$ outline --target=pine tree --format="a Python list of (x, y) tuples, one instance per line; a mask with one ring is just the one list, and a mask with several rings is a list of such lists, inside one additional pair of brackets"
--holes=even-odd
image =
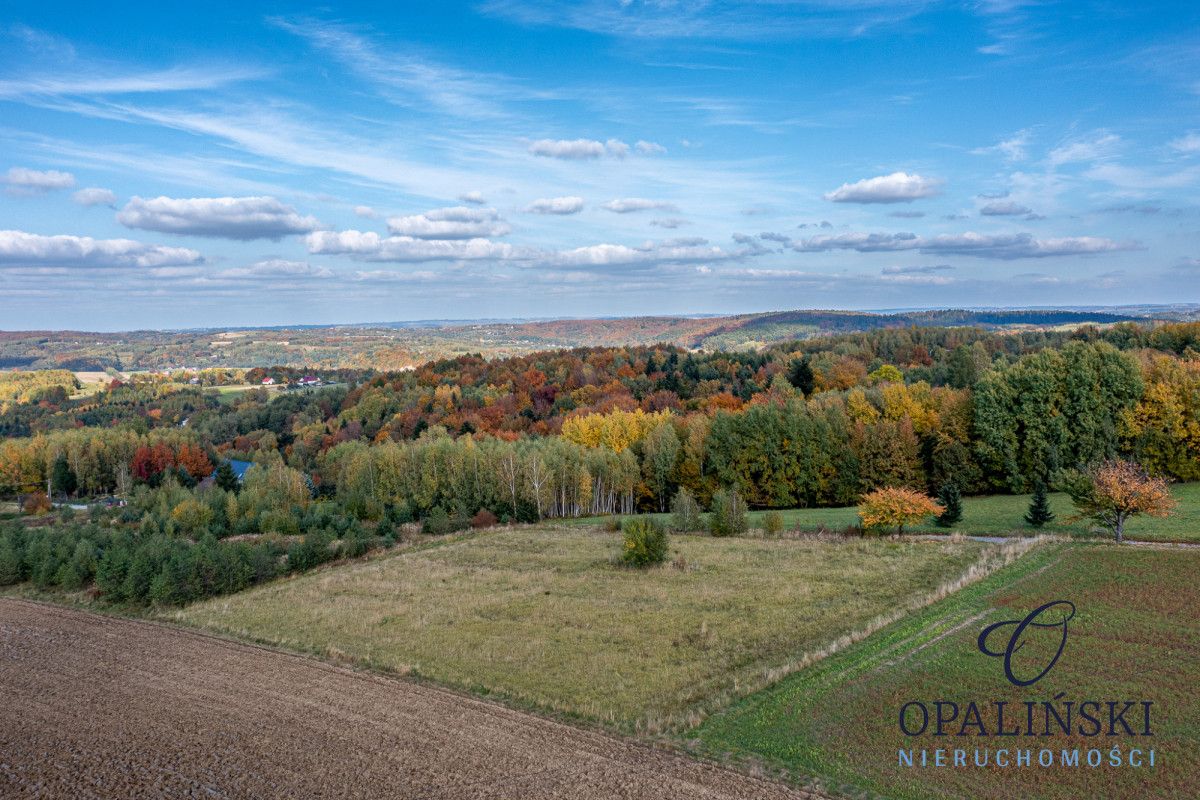
[(804, 357), (793, 362), (787, 376), (789, 382), (806, 396), (812, 394), (815, 388), (815, 376), (807, 357)]
[(72, 495), (77, 489), (77, 479), (65, 456), (59, 455), (52, 464), (51, 483), (54, 491), (67, 495)]
[(1044, 481), (1038, 480), (1035, 485), (1034, 491), (1028, 513), (1024, 517), (1026, 523), (1035, 528), (1039, 528), (1055, 519), (1055, 515), (1051, 511), (1049, 505), (1047, 487)]
[(231, 465), (228, 461), (223, 461), (216, 471), (215, 480), (216, 486), (226, 491), (238, 492), (240, 489), (240, 483)]
[(941, 488), (938, 495), (938, 502), (944, 507), (944, 511), (936, 519), (936, 523), (939, 527), (948, 528), (952, 527), (962, 519), (963, 514), (961, 494), (956, 484), (952, 483), (946, 483)]

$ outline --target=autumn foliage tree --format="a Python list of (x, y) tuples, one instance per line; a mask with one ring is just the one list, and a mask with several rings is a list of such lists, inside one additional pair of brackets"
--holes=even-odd
[(1157, 517), (1168, 517), (1176, 505), (1166, 479), (1152, 476), (1137, 462), (1126, 460), (1109, 460), (1069, 480), (1065, 487), (1079, 512), (1079, 517), (1092, 519), (1113, 533), (1118, 544), (1123, 541), (1126, 523), (1131, 517), (1140, 514)]
[(861, 524), (865, 531), (895, 527), (898, 533), (903, 533), (903, 527), (907, 524), (916, 524), (930, 516), (943, 513), (944, 507), (922, 492), (902, 487), (883, 487), (862, 495), (858, 508)]

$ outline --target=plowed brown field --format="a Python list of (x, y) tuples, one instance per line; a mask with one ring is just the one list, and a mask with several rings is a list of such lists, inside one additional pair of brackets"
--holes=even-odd
[(352, 671), (309, 659), (158, 624), (115, 618), (12, 599), (0, 599), (0, 797), (509, 798), (815, 798), (811, 795), (627, 741), (412, 682)]

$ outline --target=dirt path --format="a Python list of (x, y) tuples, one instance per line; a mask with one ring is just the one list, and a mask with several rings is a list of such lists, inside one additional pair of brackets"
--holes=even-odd
[(0, 797), (125, 797), (552, 798), (808, 798), (806, 794), (626, 741), (410, 682), (346, 670), (313, 660), (165, 626), (10, 599), (0, 599)]

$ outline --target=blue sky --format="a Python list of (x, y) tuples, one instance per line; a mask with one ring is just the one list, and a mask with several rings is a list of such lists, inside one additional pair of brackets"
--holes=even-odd
[(488, 0), (476, 3), (295, 5), (291, 4), (0, 3), (0, 327), (108, 329), (401, 320), (744, 312), (770, 309), (1200, 302), (1200, 7), (1192, 3), (835, 0), (736, 2), (590, 0), (574, 3)]

